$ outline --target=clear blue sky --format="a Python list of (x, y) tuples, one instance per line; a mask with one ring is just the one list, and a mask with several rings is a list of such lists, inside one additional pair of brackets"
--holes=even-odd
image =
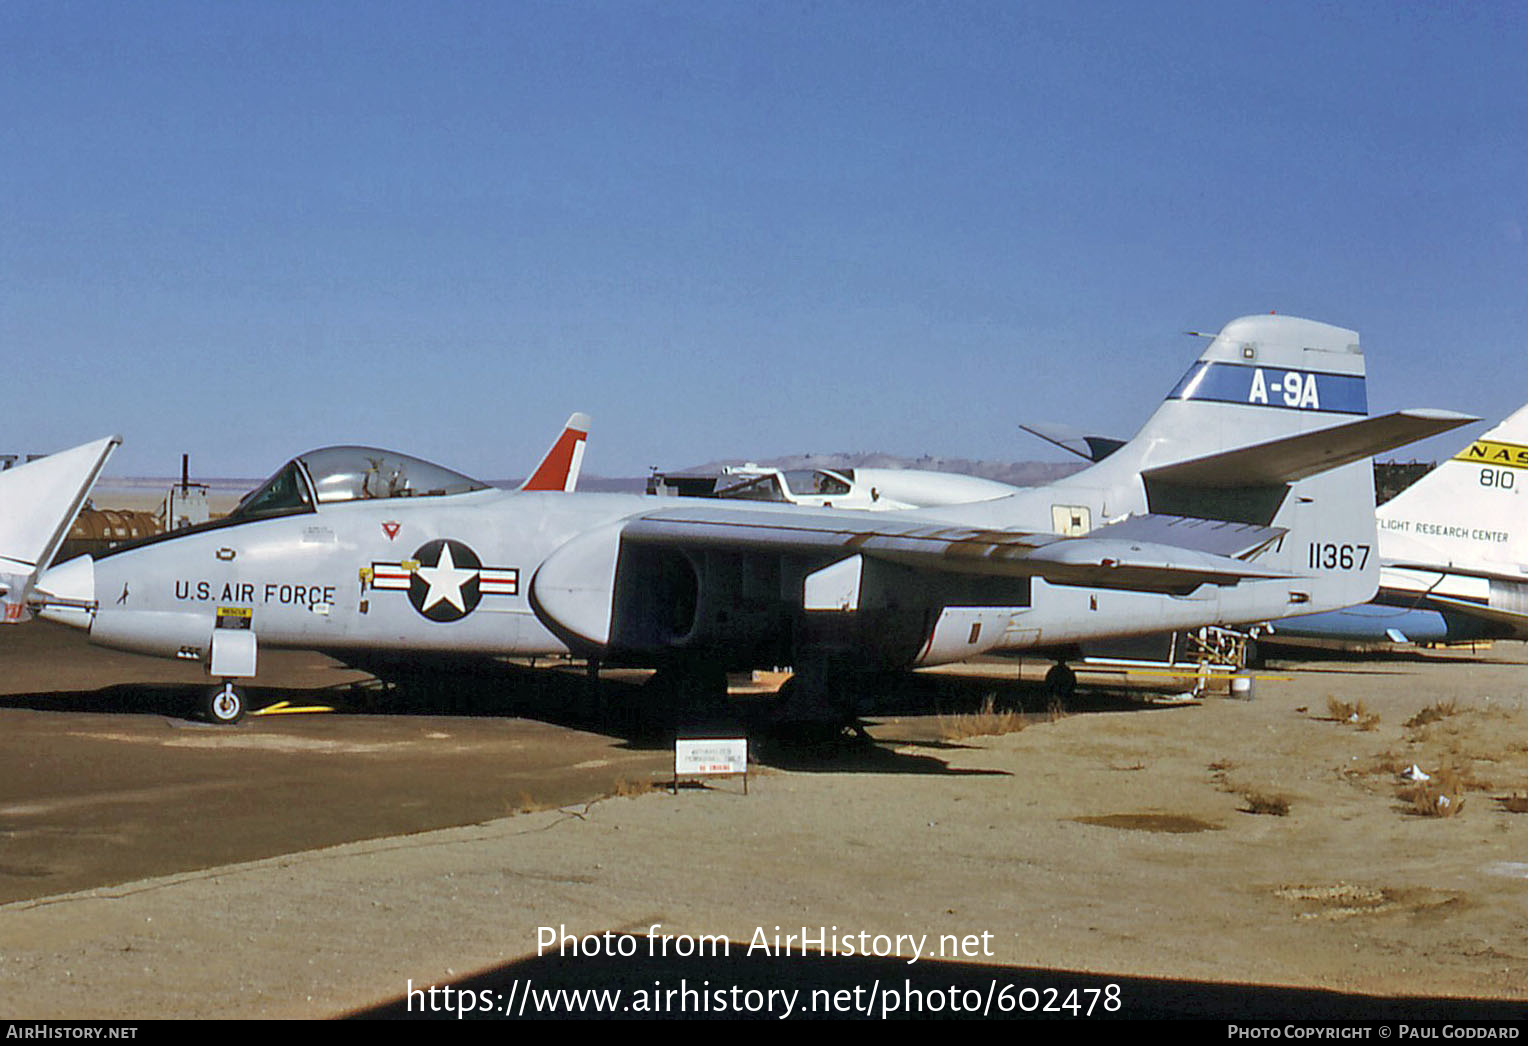
[(620, 475), (726, 456), (865, 450), (1003, 459), (1052, 456), (1015, 425), (1043, 418), (1128, 435), (1170, 388), (1200, 347), (1182, 333), (1269, 308), (1358, 328), (1370, 360), (1370, 409), (1439, 405), (1497, 418), (1528, 400), (1528, 64), (1528, 7), (1505, 3), (337, 3), (3, 2), (0, 9), (0, 350), (5, 360), (0, 450), (54, 450), (112, 430), (127, 437), (112, 473), (173, 474), (185, 449), (200, 474), (258, 476), (309, 446), (356, 441), (398, 447), (489, 478), (523, 473), (575, 408), (595, 416), (588, 471)]

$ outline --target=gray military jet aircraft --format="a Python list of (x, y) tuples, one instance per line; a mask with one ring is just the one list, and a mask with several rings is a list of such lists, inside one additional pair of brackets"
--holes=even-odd
[(1213, 624), (1236, 624), (1360, 603), (1374, 594), (1378, 571), (1369, 455), (1473, 421), (1449, 412), (1411, 411), (1367, 418), (1363, 359), (1355, 333), (1315, 322), (1272, 315), (1242, 318), (1224, 328), (1132, 441), (1085, 471), (1054, 484), (975, 504), (870, 514), (701, 499), (501, 490), (414, 457), (363, 447), (330, 447), (294, 457), (223, 520), (55, 566), (36, 580), (32, 601), (44, 617), (88, 629), (93, 643), (201, 662), (223, 683), (209, 694), (205, 713), (216, 722), (237, 721), (246, 706), (235, 680), (255, 676), (260, 648), (308, 648), (352, 658), (388, 652), (488, 655), (573, 654), (599, 664), (655, 667), (719, 691), (725, 670), (783, 664), (795, 666), (803, 698), (833, 700), (856, 674), (951, 662), (997, 648), (1065, 650), (1084, 640)]

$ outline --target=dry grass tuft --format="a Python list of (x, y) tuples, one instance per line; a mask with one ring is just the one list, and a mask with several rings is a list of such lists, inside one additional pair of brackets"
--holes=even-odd
[(1261, 815), (1268, 815), (1281, 817), (1289, 815), (1290, 803), (1286, 797), (1278, 795), (1253, 792), (1243, 793), (1242, 798), (1246, 804), (1245, 812)]
[(988, 694), (984, 699), (980, 710), (974, 713), (938, 717), (939, 737), (944, 740), (955, 741), (980, 736), (994, 736), (1022, 731), (1027, 724), (1022, 715), (1014, 711), (998, 711), (994, 694)]
[(1372, 757), (1364, 772), (1370, 774), (1398, 775), (1406, 771), (1412, 764), (1413, 760), (1410, 756), (1398, 753), (1392, 750), (1387, 750)]
[(1378, 715), (1369, 711), (1362, 700), (1355, 702), (1345, 702), (1329, 696), (1326, 702), (1330, 720), (1351, 724), (1361, 731), (1373, 731), (1378, 725), (1381, 719)]
[(1431, 780), (1403, 787), (1397, 793), (1397, 797), (1409, 805), (1411, 812), (1417, 816), (1446, 818), (1455, 816), (1462, 811), (1465, 804), (1465, 784), (1457, 772), (1445, 769), (1437, 772)]
[(1415, 729), (1457, 714), (1461, 711), (1458, 701), (1454, 699), (1436, 701), (1422, 709), (1404, 724), (1406, 728)]
[(609, 794), (614, 797), (633, 797), (645, 794), (663, 787), (662, 783), (651, 780), (645, 780), (633, 781), (623, 777), (616, 780)]

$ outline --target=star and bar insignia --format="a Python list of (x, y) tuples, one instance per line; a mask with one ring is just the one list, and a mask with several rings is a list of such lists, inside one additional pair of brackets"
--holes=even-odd
[(435, 539), (421, 546), (410, 559), (395, 563), (373, 562), (371, 584), (374, 589), (407, 591), (410, 602), (420, 614), (433, 621), (452, 622), (465, 617), (486, 597), (518, 595), (518, 568), (485, 567), (470, 546), (453, 539)]

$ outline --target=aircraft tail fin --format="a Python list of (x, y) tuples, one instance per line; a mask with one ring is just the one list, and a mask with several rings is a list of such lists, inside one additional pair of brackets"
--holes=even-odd
[(570, 492), (576, 489), (590, 426), (590, 417), (586, 414), (576, 412), (569, 417), (564, 428), (534, 471), (521, 487), (521, 491), (561, 491)]
[(1053, 485), (1058, 495), (1074, 489), (1077, 504), (1101, 504), (1105, 521), (1138, 511), (1284, 529), (1284, 538), (1251, 556), (1261, 566), (1285, 570), (1299, 579), (1266, 607), (1257, 591), (1235, 596), (1258, 606), (1237, 613), (1244, 622), (1360, 603), (1371, 598), (1379, 580), (1371, 455), (1472, 421), (1453, 412), (1416, 410), (1368, 418), (1364, 357), (1357, 332), (1305, 319), (1271, 314), (1234, 319), (1219, 332), (1133, 439), (1096, 464)]
[(27, 600), (40, 572), (49, 565), (86, 500), (108, 458), (122, 440), (113, 435), (0, 472), (0, 623), (14, 623), (28, 619)]
[(1379, 526), (1384, 535), (1387, 559), (1490, 569), (1522, 579), (1522, 566), (1528, 566), (1528, 525), (1524, 521), (1523, 498), (1528, 498), (1528, 406), (1524, 406), (1378, 508)]

